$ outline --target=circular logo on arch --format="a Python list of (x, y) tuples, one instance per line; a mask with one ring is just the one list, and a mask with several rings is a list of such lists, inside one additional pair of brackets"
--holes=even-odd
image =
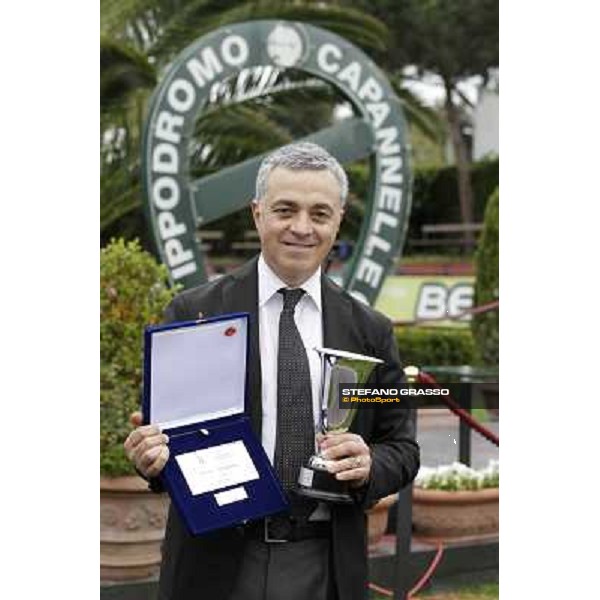
[(326, 30), (302, 23), (279, 21), (253, 21), (220, 28), (202, 37), (182, 51), (172, 64), (154, 94), (145, 126), (142, 165), (145, 206), (158, 250), (172, 281), (189, 288), (206, 280), (202, 249), (195, 236), (198, 227), (248, 206), (249, 199), (253, 197), (256, 174), (263, 154), (197, 180), (189, 176), (188, 140), (192, 137), (195, 122), (209, 104), (211, 91), (233, 77), (259, 69), (280, 69), (293, 68), (330, 84), (351, 102), (357, 115), (303, 138), (327, 148), (342, 164), (369, 158), (371, 174), (370, 192), (365, 201), (364, 219), (352, 258), (344, 272), (343, 285), (354, 296), (367, 303), (374, 303), (386, 275), (402, 247), (410, 209), (410, 176), (405, 123), (400, 103), (382, 71), (359, 49), (344, 39)]
[(266, 45), (268, 55), (274, 64), (279, 67), (288, 68), (297, 66), (303, 57), (306, 45), (298, 28), (284, 23), (280, 23), (275, 26), (268, 35)]

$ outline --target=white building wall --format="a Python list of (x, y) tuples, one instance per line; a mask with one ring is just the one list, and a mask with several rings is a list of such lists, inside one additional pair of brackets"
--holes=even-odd
[(473, 160), (479, 160), (485, 157), (494, 156), (499, 156), (499, 95), (495, 90), (487, 89), (482, 89), (479, 99), (474, 111), (473, 120)]

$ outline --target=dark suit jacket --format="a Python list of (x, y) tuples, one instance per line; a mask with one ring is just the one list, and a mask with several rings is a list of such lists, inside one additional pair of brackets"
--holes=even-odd
[[(406, 409), (383, 404), (375, 408), (359, 410), (351, 429), (363, 437), (372, 449), (372, 466), (369, 484), (356, 498), (356, 504), (334, 506), (332, 512), (334, 567), (340, 600), (365, 600), (367, 595), (366, 519), (364, 510), (381, 498), (397, 491), (414, 480), (419, 467), (419, 450), (414, 438), (414, 416)], [(159, 589), (160, 600), (227, 600), (235, 581), (243, 544), (241, 528), (232, 528), (197, 537), (190, 536), (171, 505), (165, 537)], [(393, 335), (391, 322), (384, 316), (354, 299), (324, 276), (322, 282), (324, 346), (378, 357), (386, 361), (376, 369), (374, 383), (382, 387), (397, 385), (402, 378), (401, 366)], [(260, 440), (262, 412), (258, 319), (257, 259), (253, 259), (237, 271), (214, 281), (184, 292), (177, 296), (167, 310), (167, 320), (195, 320), (201, 311), (205, 317), (231, 312), (250, 312), (249, 409), (254, 430)]]

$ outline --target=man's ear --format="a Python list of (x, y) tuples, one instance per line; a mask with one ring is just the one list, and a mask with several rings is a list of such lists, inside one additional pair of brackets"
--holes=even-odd
[(336, 235), (338, 234), (342, 223), (344, 218), (345, 212), (344, 208), (342, 207), (340, 211), (340, 219), (339, 221), (337, 230)]
[(261, 215), (261, 213), (262, 209), (261, 204), (257, 199), (253, 199), (250, 205), (255, 225), (258, 229), (258, 221)]

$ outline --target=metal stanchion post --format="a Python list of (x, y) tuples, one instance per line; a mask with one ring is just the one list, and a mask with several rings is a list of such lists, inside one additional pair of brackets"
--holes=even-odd
[(394, 595), (394, 600), (407, 600), (411, 582), (409, 579), (410, 571), (409, 567), (411, 554), (412, 522), (412, 484), (400, 491), (397, 506), (396, 533), (396, 561)]
[[(412, 484), (399, 492), (397, 507), (396, 530), (396, 567), (395, 572), (396, 576), (395, 583), (394, 600), (407, 600), (411, 582), (409, 578), (410, 572), (409, 568), (411, 555), (412, 525)], [(408, 384), (413, 384), (417, 381), (418, 371), (418, 367), (408, 366), (404, 370)], [(415, 407), (411, 412), (409, 418), (412, 419), (416, 436), (417, 426), (417, 411)]]
[[(467, 466), (471, 466), (471, 429), (468, 424), (461, 419), (459, 419), (459, 461)], [(462, 407), (471, 414), (472, 403), (471, 392), (472, 387), (469, 383), (469, 378), (461, 377), (461, 388), (460, 392), (462, 397), (460, 398)]]

